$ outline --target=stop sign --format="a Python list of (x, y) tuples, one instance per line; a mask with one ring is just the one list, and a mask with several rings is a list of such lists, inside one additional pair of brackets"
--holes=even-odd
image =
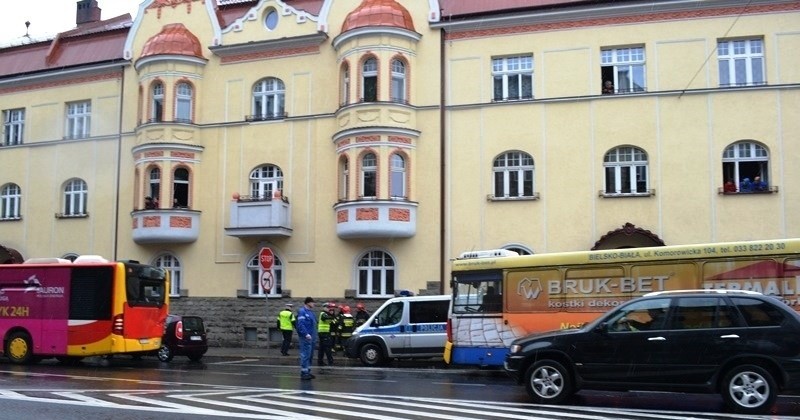
[(261, 266), (263, 270), (269, 270), (272, 268), (274, 261), (274, 255), (271, 248), (265, 247), (260, 250), (259, 257), (259, 261)]

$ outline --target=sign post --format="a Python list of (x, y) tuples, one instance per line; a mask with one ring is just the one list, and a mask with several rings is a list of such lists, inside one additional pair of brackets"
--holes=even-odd
[(274, 260), (274, 254), (270, 247), (262, 247), (259, 253), (259, 262), (262, 270), (260, 278), (261, 285), (264, 290), (265, 296), (268, 296), (274, 284), (274, 277), (272, 271)]

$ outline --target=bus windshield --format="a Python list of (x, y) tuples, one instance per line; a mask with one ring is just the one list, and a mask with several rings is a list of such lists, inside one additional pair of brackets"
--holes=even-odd
[(453, 292), (453, 313), (462, 314), (470, 313), (497, 312), (501, 311), (502, 307), (502, 296), (503, 292), (502, 283), (502, 271), (485, 271), (487, 272), (468, 273), (470, 272), (454, 274), (452, 286)]
[(150, 266), (131, 263), (125, 263), (126, 273), (126, 284), (127, 300), (130, 306), (160, 306), (165, 303), (166, 289), (166, 272), (162, 269)]

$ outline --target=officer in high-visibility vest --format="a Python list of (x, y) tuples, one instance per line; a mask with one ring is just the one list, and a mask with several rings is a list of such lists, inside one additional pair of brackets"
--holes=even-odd
[(325, 309), (319, 314), (318, 331), (319, 340), (318, 359), (318, 366), (325, 366), (323, 359), (327, 358), (328, 365), (333, 365), (333, 356), (332, 351), (334, 343), (331, 334), (331, 324), (335, 323), (335, 312), (336, 304), (331, 302), (325, 304)]
[(294, 325), (296, 322), (296, 317), (292, 310), (293, 304), (291, 303), (287, 303), (284, 309), (279, 312), (277, 319), (277, 327), (281, 330), (283, 337), (281, 348), (281, 354), (288, 357), (288, 351), (290, 347), (292, 339)]

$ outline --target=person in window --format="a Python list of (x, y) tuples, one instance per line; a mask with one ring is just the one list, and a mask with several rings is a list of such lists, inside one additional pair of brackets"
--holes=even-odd
[(752, 188), (753, 192), (763, 192), (768, 191), (768, 187), (766, 183), (762, 181), (760, 176), (756, 176), (753, 181)]
[(615, 94), (613, 82), (609, 80), (606, 80), (603, 85), (602, 92), (602, 94)]
[(154, 209), (158, 208), (158, 201), (149, 196), (145, 196), (145, 209)]
[(750, 179), (750, 178), (745, 177), (740, 184), (740, 192), (744, 193), (748, 193), (753, 191), (753, 185)]
[(492, 286), (488, 286), (481, 305), (478, 310), (481, 312), (500, 312), (502, 308), (502, 296), (498, 295), (494, 287)]
[(626, 317), (622, 317), (618, 323), (620, 327), (616, 330), (625, 331), (640, 331), (655, 330), (663, 328), (666, 317), (666, 311), (660, 308), (649, 308), (647, 311), (649, 319), (642, 321), (634, 319), (630, 319)]
[(725, 193), (733, 193), (737, 192), (737, 188), (733, 180), (729, 180), (725, 183), (723, 188)]

